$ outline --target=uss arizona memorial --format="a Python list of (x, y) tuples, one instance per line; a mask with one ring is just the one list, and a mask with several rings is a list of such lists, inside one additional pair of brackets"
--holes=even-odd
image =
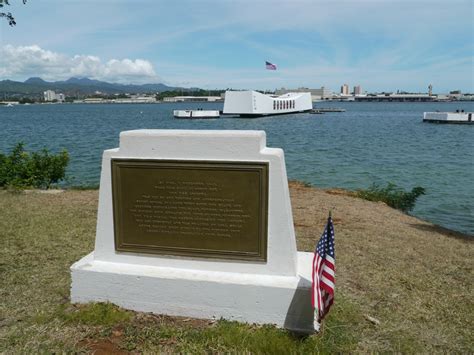
[(311, 95), (309, 92), (294, 93), (289, 93), (279, 96), (272, 96), (263, 94), (256, 91), (226, 91), (223, 112), (225, 114), (231, 114), (243, 116), (256, 116), (269, 115), (286, 114), (296, 112), (302, 112), (309, 111), (313, 108), (312, 104)]
[(287, 93), (279, 96), (262, 94), (256, 91), (225, 91), (224, 107), (222, 112), (215, 110), (174, 110), (173, 113), (175, 118), (214, 118), (219, 117), (221, 113), (225, 115), (238, 115), (242, 117), (253, 117), (274, 115), (294, 113), (307, 112), (313, 109), (310, 92), (294, 93)]

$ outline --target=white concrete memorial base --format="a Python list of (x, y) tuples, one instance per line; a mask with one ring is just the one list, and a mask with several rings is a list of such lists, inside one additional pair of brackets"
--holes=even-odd
[[(120, 148), (105, 151), (103, 156), (95, 250), (71, 266), (72, 281), (71, 292), (71, 301), (77, 303), (108, 301), (128, 309), (153, 313), (200, 318), (220, 318), (260, 324), (268, 323), (300, 332), (313, 332), (313, 311), (311, 307), (311, 285), (312, 253), (297, 252), (283, 150), (266, 147), (265, 131), (207, 131), (163, 130), (139, 130), (120, 133)], [(120, 252), (115, 251), (111, 177), (111, 158), (131, 159), (201, 161), (269, 162), (269, 174), (267, 262), (210, 259)]]

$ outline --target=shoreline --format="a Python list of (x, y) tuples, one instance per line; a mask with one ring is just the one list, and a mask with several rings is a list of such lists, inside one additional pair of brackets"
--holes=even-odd
[[(404, 214), (407, 216), (414, 218), (430, 226), (426, 228), (438, 233), (444, 234), (449, 237), (452, 237), (470, 240), (474, 238), (474, 234), (470, 234), (465, 232), (454, 230), (432, 222), (430, 221), (414, 215), (400, 211), (394, 208), (389, 206), (383, 202), (374, 202), (372, 203), (382, 204), (389, 208)], [(324, 192), (330, 195), (342, 195), (350, 197), (357, 199), (367, 201), (355, 195), (355, 191), (343, 189), (344, 188), (321, 188), (310, 186), (310, 187)], [(298, 181), (290, 181), (289, 183), (298, 184), (302, 183)]]

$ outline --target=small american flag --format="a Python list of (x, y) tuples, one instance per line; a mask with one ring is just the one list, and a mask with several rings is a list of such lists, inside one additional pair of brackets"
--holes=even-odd
[(276, 70), (277, 68), (277, 66), (276, 65), (271, 63), (267, 61), (265, 62), (266, 64), (266, 69), (271, 70)]
[(315, 329), (319, 331), (319, 323), (329, 311), (334, 299), (335, 277), (335, 254), (334, 231), (333, 223), (331, 217), (329, 217), (324, 231), (316, 247), (313, 260), (312, 281), (312, 305), (314, 309), (315, 317)]

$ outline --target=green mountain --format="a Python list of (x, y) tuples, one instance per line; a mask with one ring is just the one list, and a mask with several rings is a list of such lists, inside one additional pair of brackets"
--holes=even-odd
[(180, 89), (181, 88), (171, 87), (161, 83), (155, 84), (146, 84), (142, 85), (110, 83), (86, 78), (73, 78), (63, 81), (49, 82), (37, 77), (33, 77), (21, 82), (9, 80), (0, 81), (0, 99), (3, 97), (17, 97), (21, 96), (34, 97), (42, 97), (44, 91), (49, 90), (53, 90), (59, 93), (63, 93), (67, 96), (82, 96), (91, 95), (97, 92), (110, 95), (115, 94), (132, 94), (155, 93), (172, 90)]

